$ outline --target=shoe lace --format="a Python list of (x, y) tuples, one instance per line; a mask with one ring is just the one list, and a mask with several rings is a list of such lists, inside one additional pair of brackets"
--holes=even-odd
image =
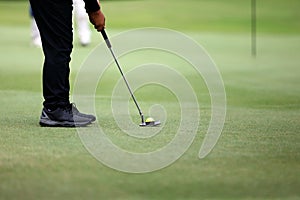
[(73, 112), (72, 107), (73, 107), (72, 104), (70, 104), (66, 106), (65, 105), (64, 110), (70, 114), (74, 113)]

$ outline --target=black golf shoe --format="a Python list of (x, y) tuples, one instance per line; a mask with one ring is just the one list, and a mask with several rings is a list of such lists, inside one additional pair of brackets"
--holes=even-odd
[[(95, 121), (95, 117), (92, 115), (87, 115), (79, 112), (77, 108), (71, 104), (70, 105), (63, 107), (59, 107), (54, 110), (46, 109), (48, 108), (43, 108), (39, 123), (41, 126), (52, 127), (81, 127), (86, 126), (90, 124), (94, 121)], [(73, 108), (75, 107), (76, 109)]]
[(93, 122), (97, 119), (96, 118), (94, 115), (81, 113), (79, 111), (74, 103), (72, 103), (71, 106), (72, 106), (72, 110), (73, 114), (75, 114), (81, 117), (82, 117), (86, 118), (91, 119), (92, 123)]

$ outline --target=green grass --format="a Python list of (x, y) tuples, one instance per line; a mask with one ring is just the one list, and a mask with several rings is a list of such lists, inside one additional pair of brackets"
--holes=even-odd
[[(120, 1), (113, 1), (110, 0), (101, 2), (102, 9), (106, 16), (107, 26), (114, 29), (149, 27), (162, 27), (186, 31), (217, 32), (238, 32), (249, 33), (251, 28), (251, 1), (231, 0), (230, 1), (214, 0), (207, 1), (201, 0), (189, 0), (184, 3), (180, 1), (164, 0), (165, 1), (151, 0), (129, 1), (124, 0)], [(300, 25), (299, 21), (300, 17), (298, 10), (300, 3), (298, 0), (290, 0), (286, 1), (274, 0), (266, 0), (262, 1), (257, 1), (257, 28), (259, 32), (292, 34), (296, 34), (300, 32)], [(4, 1), (0, 3), (1, 15), (0, 24), (9, 26), (13, 25), (20, 26), (29, 25), (28, 16), (28, 4), (16, 1)]]
[[(26, 2), (0, 2), (0, 56), (0, 199), (300, 199), (300, 173), (300, 109), (299, 55), (300, 50), (299, 1), (258, 1), (258, 54), (256, 58), (251, 57), (250, 36), (249, 6), (247, 1), (223, 1), (219, 0), (205, 1), (143, 1), (106, 1), (101, 4), (107, 16), (108, 32), (112, 36), (128, 29), (149, 26), (160, 26), (182, 31), (194, 39), (206, 49), (220, 70), (225, 84), (227, 99), (227, 116), (222, 136), (210, 155), (200, 161), (197, 156), (210, 118), (210, 105), (208, 95), (202, 80), (187, 68), (179, 68), (180, 61), (164, 55), (155, 59), (163, 59), (180, 70), (191, 83), (197, 94), (200, 107), (201, 123), (195, 140), (189, 149), (180, 159), (170, 166), (156, 172), (141, 174), (129, 174), (116, 171), (105, 166), (92, 157), (84, 147), (75, 129), (39, 127), (38, 120), (42, 106), (41, 83), (41, 68), (43, 60), (41, 50), (30, 46), (29, 25)], [(161, 133), (147, 141), (132, 140), (121, 132), (112, 117), (110, 106), (111, 91), (120, 77), (114, 66), (110, 66), (98, 87), (96, 99), (97, 116), (104, 129), (115, 143), (129, 150), (143, 152), (161, 147), (173, 137), (173, 131), (178, 124), (170, 124), (178, 121), (178, 104), (173, 95), (162, 88), (153, 86), (137, 91), (137, 97), (144, 110), (148, 110), (149, 106), (161, 99), (160, 103), (166, 107), (169, 120)], [(102, 40), (98, 33), (93, 32), (92, 45), (87, 48), (80, 47), (75, 38), (75, 46), (72, 56), (72, 70), (71, 80), (73, 84), (81, 64), (88, 55)], [(140, 57), (132, 55), (120, 59), (125, 71), (132, 69), (131, 64), (147, 61), (152, 52), (137, 52)], [(139, 122), (134, 105), (130, 101), (129, 108), (134, 121)], [(122, 103), (127, 97), (123, 97), (118, 100)], [(79, 106), (85, 102), (77, 102)]]

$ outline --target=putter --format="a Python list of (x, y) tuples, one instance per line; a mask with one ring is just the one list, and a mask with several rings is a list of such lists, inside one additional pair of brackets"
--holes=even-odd
[(138, 110), (139, 114), (141, 118), (141, 122), (139, 126), (143, 127), (146, 126), (157, 126), (161, 124), (160, 121), (156, 121), (152, 118), (150, 117), (145, 120), (144, 121), (144, 116), (140, 107), (137, 102), (135, 97), (124, 74), (123, 73), (118, 61), (112, 49), (112, 46), (104, 29), (101, 32), (102, 35), (105, 41), (107, 46), (110, 51), (113, 58), (126, 85), (133, 100)]

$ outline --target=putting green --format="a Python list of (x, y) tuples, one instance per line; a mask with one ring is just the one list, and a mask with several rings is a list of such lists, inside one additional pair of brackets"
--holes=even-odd
[[(163, 54), (162, 58), (181, 72), (191, 84), (196, 93), (200, 109), (200, 123), (195, 140), (185, 154), (172, 165), (156, 172), (141, 174), (127, 174), (109, 168), (97, 161), (84, 147), (76, 130), (64, 128), (42, 128), (37, 125), (42, 106), (41, 83), (41, 68), (43, 60), (41, 50), (30, 46), (29, 27), (26, 2), (0, 2), (0, 56), (0, 199), (199, 199), (299, 199), (300, 149), (299, 121), (300, 117), (299, 58), (300, 46), (298, 1), (270, 1), (258, 2), (258, 17), (257, 58), (251, 57), (251, 39), (249, 29), (249, 4), (239, 1), (175, 1), (103, 1), (103, 8), (108, 17), (107, 29), (111, 37), (129, 29), (147, 26), (159, 26), (181, 30), (204, 47), (219, 68), (225, 86), (227, 98), (227, 114), (224, 128), (218, 143), (209, 156), (204, 159), (198, 159), (198, 154), (210, 120), (210, 98), (203, 80), (181, 61), (168, 54)], [(159, 103), (164, 106), (169, 120), (164, 129), (157, 135), (149, 139), (133, 139), (121, 130), (114, 119), (111, 110), (111, 100), (112, 90), (120, 78), (119, 72), (112, 63), (97, 88), (96, 95), (96, 109), (99, 122), (111, 140), (117, 145), (129, 151), (148, 152), (162, 147), (171, 141), (180, 121), (180, 111), (177, 100), (173, 93), (158, 85), (149, 85), (136, 91), (137, 98), (146, 113), (160, 99)], [(98, 44), (103, 41), (98, 33), (93, 32), (91, 47), (81, 48), (75, 40), (71, 63), (72, 67), (71, 82), (73, 86), (81, 64)], [(119, 58), (125, 72), (132, 70), (135, 63), (142, 62), (154, 56), (157, 52), (145, 51)], [(139, 117), (133, 102), (129, 101), (128, 105), (130, 118), (139, 125)], [(115, 100), (117, 104), (128, 100), (128, 96), (121, 96)], [(84, 102), (78, 102), (79, 108), (85, 109)]]

